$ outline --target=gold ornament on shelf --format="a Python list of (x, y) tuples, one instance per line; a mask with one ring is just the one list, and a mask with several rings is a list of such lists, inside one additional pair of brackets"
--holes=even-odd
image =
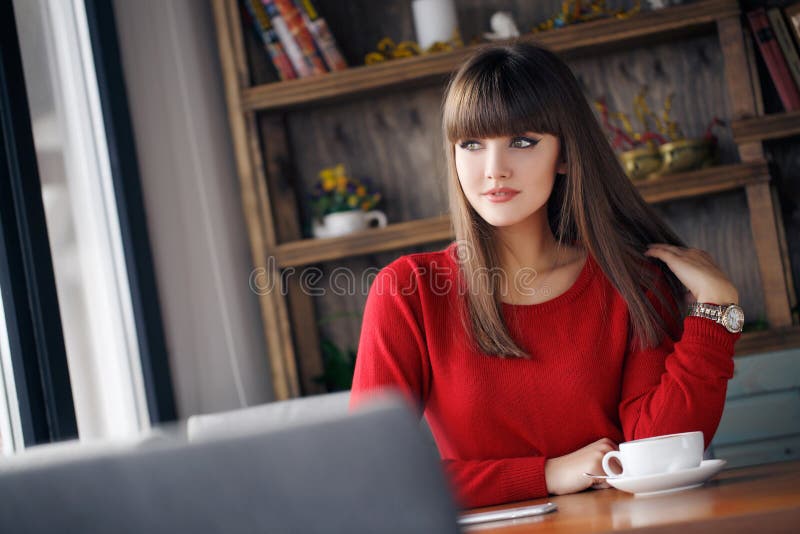
[(625, 19), (637, 13), (641, 10), (641, 4), (640, 0), (635, 0), (633, 7), (627, 11), (621, 9), (615, 10), (607, 8), (605, 0), (599, 0), (588, 2), (582, 2), (579, 0), (565, 0), (562, 4), (561, 12), (557, 15), (537, 25), (531, 29), (531, 33), (537, 33), (565, 27), (573, 24), (600, 19), (609, 18)]
[(377, 51), (370, 52), (365, 57), (365, 65), (371, 65), (387, 61), (393, 59), (398, 59), (428, 54), (452, 51), (457, 48), (463, 47), (463, 42), (457, 29), (450, 40), (446, 42), (435, 42), (425, 50), (422, 50), (417, 42), (413, 41), (402, 41), (396, 44), (391, 38), (387, 37), (383, 38), (377, 45)]
[[(661, 118), (650, 109), (647, 103), (648, 86), (644, 86), (633, 99), (633, 112), (641, 127), (641, 131), (636, 131), (629, 116), (622, 112), (610, 112), (602, 98), (594, 102), (601, 115), (603, 126), (611, 135), (613, 148), (622, 150), (618, 157), (627, 175), (633, 180), (650, 179), (665, 175), (707, 167), (716, 163), (718, 157), (716, 148), (717, 140), (711, 131), (714, 126), (723, 126), (724, 122), (714, 117), (702, 138), (685, 138), (678, 123), (670, 117), (674, 93), (667, 96)], [(611, 118), (622, 123), (622, 129), (612, 124)]]

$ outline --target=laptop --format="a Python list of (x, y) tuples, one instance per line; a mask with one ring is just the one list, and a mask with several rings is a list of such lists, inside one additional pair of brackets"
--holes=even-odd
[(0, 471), (0, 533), (190, 533), (293, 533), (458, 532), (457, 508), (437, 457), (421, 432), (417, 421), (402, 400), (385, 398), (365, 410), (314, 423), (266, 432), (220, 437), (196, 443), (167, 439), (153, 446), (22, 468)]

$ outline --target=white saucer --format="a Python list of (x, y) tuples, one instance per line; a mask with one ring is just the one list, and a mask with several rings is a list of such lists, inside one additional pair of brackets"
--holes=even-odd
[(675, 492), (700, 486), (706, 481), (721, 471), (727, 462), (721, 459), (703, 460), (700, 466), (675, 472), (642, 476), (609, 478), (605, 481), (617, 489), (641, 496)]

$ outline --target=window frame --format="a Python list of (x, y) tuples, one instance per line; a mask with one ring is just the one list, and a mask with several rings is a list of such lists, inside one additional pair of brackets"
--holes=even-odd
[(76, 438), (78, 433), (57, 296), (37, 163), (15, 19), (12, 1), (0, 1), (0, 281), (13, 377), (14, 391), (5, 393), (15, 395), (24, 446)]

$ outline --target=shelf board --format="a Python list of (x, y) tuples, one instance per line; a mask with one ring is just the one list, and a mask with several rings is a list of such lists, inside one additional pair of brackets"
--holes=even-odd
[(745, 331), (735, 346), (735, 356), (745, 356), (774, 351), (800, 348), (800, 327), (796, 326), (772, 329), (763, 331), (758, 331), (749, 333)]
[(759, 117), (744, 119), (732, 122), (731, 127), (735, 141), (738, 144), (749, 142), (757, 142), (788, 137), (796, 135), (800, 135), (800, 111), (771, 114)]
[(278, 245), (275, 252), (278, 266), (282, 268), (309, 264), (365, 254), (389, 251), (411, 246), (450, 240), (453, 236), (448, 215), (392, 224), (382, 228), (371, 229), (341, 237), (318, 239), (306, 239)]
[[(308, 78), (271, 83), (244, 89), (241, 96), (242, 111), (285, 109), (348, 97), (385, 88), (424, 83), (432, 80), (445, 78), (481, 45), (476, 45), (449, 52), (392, 60), (374, 65), (353, 67)], [(537, 42), (565, 56), (601, 52), (674, 38), (714, 31), (716, 21), (739, 14), (738, 0), (704, 0), (688, 4), (639, 13), (626, 19), (604, 19), (565, 27), (561, 29), (526, 35), (521, 39)]]
[(685, 198), (689, 198), (736, 189), (752, 184), (762, 182), (768, 182), (770, 178), (767, 163), (763, 160), (737, 164), (715, 166), (695, 171), (665, 176), (649, 180), (634, 182), (645, 200), (650, 203), (655, 203)]
[[(294, 267), (366, 254), (390, 251), (412, 246), (427, 244), (454, 239), (448, 215), (393, 224), (381, 228), (368, 230), (340, 237), (320, 239), (305, 239), (277, 245), (274, 254), (279, 268)], [(758, 161), (740, 164), (717, 166), (701, 170), (667, 176), (635, 183), (645, 200), (652, 203), (699, 196), (743, 187), (749, 184), (770, 181), (766, 162)]]

